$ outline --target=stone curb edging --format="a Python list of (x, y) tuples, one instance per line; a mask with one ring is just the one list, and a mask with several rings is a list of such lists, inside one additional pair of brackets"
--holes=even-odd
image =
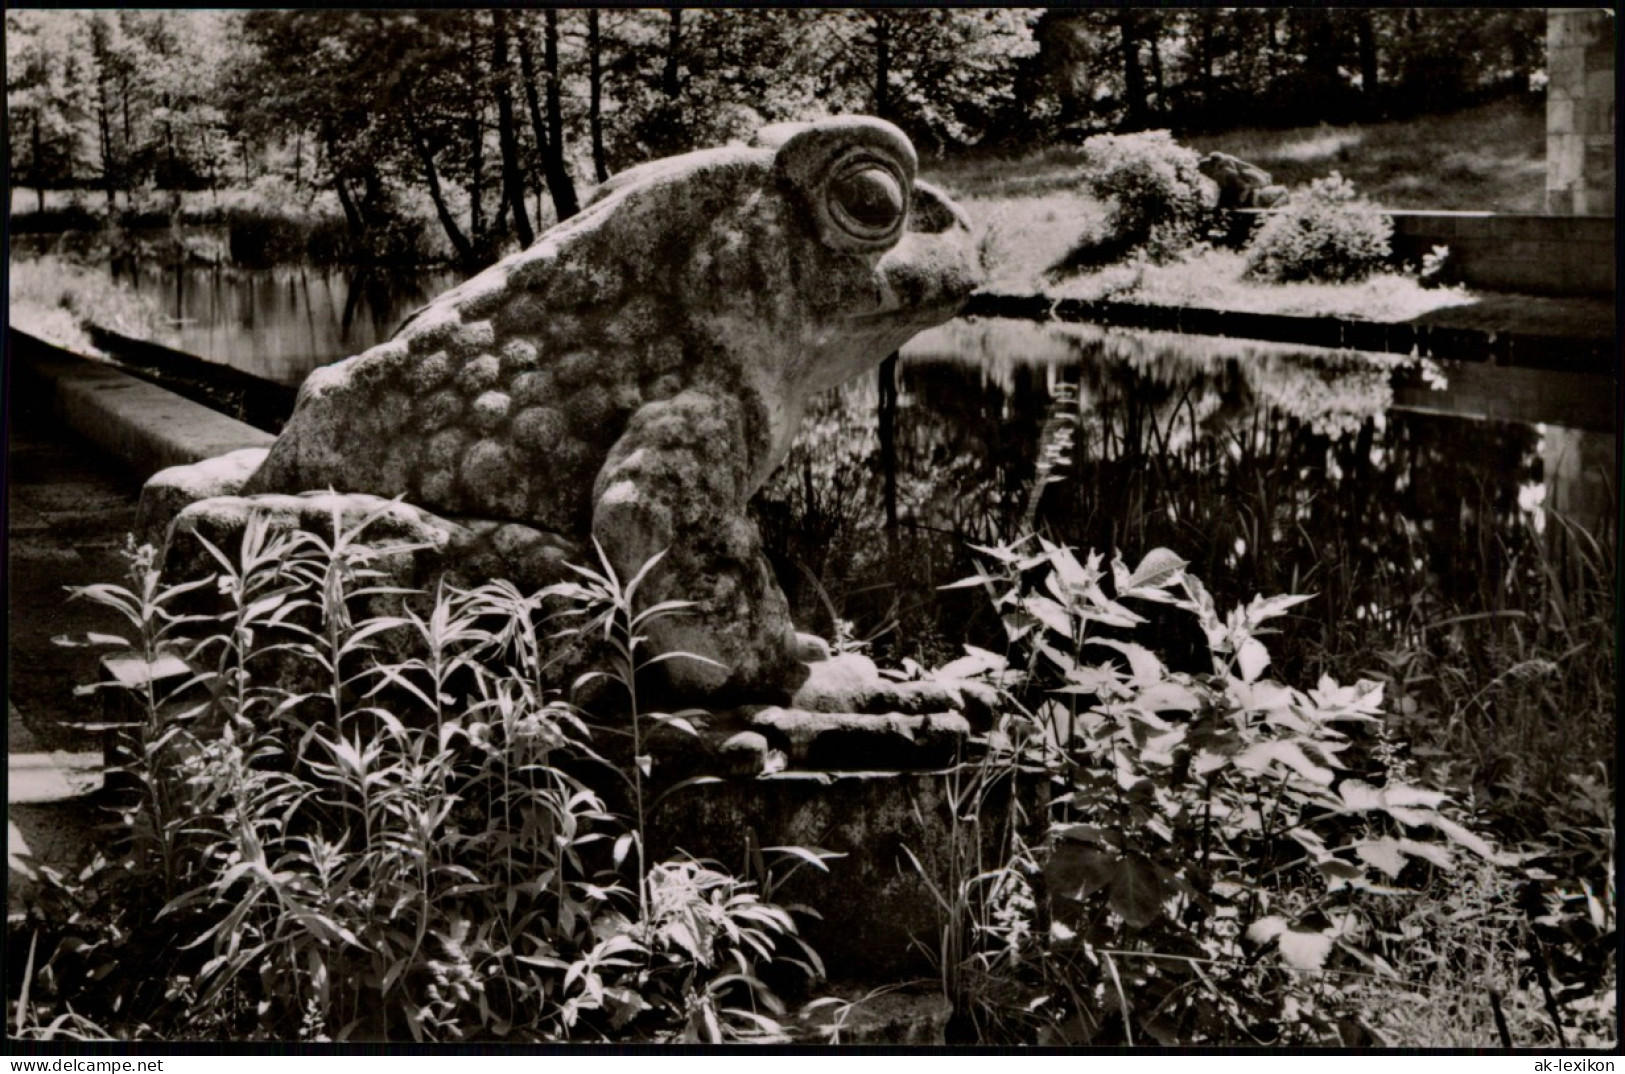
[(73, 431), (107, 453), (134, 476), (143, 479), (167, 467), (195, 463), (244, 448), (269, 448), (274, 436), (107, 364), (72, 353), (13, 329), (8, 329), (7, 347), (11, 376), (10, 391), (27, 405), (48, 405), (52, 413)]
[(973, 295), (961, 313), (966, 316), (1001, 317), (1085, 323), (1408, 355), (1560, 371), (1613, 373), (1614, 340), (1513, 333), (1409, 323), (1393, 323), (1191, 307), (1165, 307), (1137, 303), (981, 292)]

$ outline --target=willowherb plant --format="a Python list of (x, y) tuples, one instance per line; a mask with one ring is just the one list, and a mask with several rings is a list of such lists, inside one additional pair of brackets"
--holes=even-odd
[[(1034, 928), (1025, 940), (1027, 972), (1045, 983), (1025, 1010), (1046, 1012), (1039, 1039), (1060, 1043), (1352, 1043), (1373, 1039), (1328, 985), (1339, 974), (1397, 978), (1375, 938), (1393, 900), (1456, 868), (1461, 851), (1502, 867), (1513, 863), (1460, 821), (1445, 796), (1371, 767), (1359, 740), (1383, 721), (1381, 684), (1364, 680), (1346, 687), (1326, 677), (1306, 692), (1269, 679), (1268, 626), (1306, 597), (1258, 598), (1223, 615), (1180, 558), (1159, 548), (1133, 567), (1038, 540), (978, 549), (992, 560), (989, 570), (958, 585), (988, 587), (1006, 626), (1012, 657), (975, 651), (966, 659), (1004, 688), (1012, 706), (989, 741), (991, 754), (1027, 758), (1051, 773), (1050, 823), (1043, 847), (1037, 848), (1050, 916), (1047, 935)], [(1204, 637), (1212, 666), (1198, 673), (1174, 671), (1129, 633), (1148, 624), (1131, 604), (1162, 604), (1187, 614)]]
[[(142, 792), (125, 809), (131, 849), (57, 885), (57, 927), (70, 935), (44, 963), (37, 995), (179, 1035), (305, 1039), (780, 1039), (780, 1005), (758, 971), (800, 943), (789, 915), (742, 881), (698, 862), (645, 861), (643, 792), (653, 764), (645, 738), (656, 724), (690, 728), (686, 717), (639, 713), (631, 720), (633, 816), (619, 817), (582, 773), (604, 770), (581, 712), (544, 689), (550, 640), (538, 635), (544, 609), (562, 598), (583, 600), (590, 626), (618, 657), (606, 674), (627, 685), (637, 714), (636, 675), (649, 664), (638, 631), (675, 607), (635, 608), (636, 584), (584, 571), (584, 583), (527, 596), (502, 583), (425, 595), (386, 585), (363, 521), (321, 535), (278, 529), (252, 517), (234, 551), (206, 545), (216, 576), (165, 587), (150, 548), (133, 552), (131, 586), (95, 586), (81, 592), (123, 614), (130, 636), (92, 635), (84, 644), (124, 644), (149, 666), (179, 659), (195, 670), (174, 690), (141, 676), (124, 749)], [(209, 592), (218, 597), (208, 614), (179, 614), (180, 598)]]

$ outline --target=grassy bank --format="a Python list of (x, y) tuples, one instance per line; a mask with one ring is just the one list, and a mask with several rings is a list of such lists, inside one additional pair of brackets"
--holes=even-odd
[[(1198, 152), (1220, 151), (1246, 159), (1272, 173), (1273, 181), (1293, 187), (1337, 169), (1385, 209), (1540, 212), (1543, 204), (1545, 168), (1545, 113), (1542, 101), (1501, 101), (1445, 115), (1421, 116), (1403, 121), (1334, 127), (1329, 125), (1275, 130), (1240, 128), (1226, 132), (1175, 137)], [(1054, 146), (1018, 156), (971, 155), (927, 165), (925, 174), (972, 206), (1036, 197), (1071, 188), (1081, 156), (1077, 146)]]
[(89, 323), (127, 335), (163, 343), (173, 342), (170, 325), (154, 304), (125, 284), (111, 278), (103, 268), (81, 266), (61, 257), (49, 256), (11, 260), (9, 267), (8, 324), (41, 340), (84, 355), (101, 356), (85, 330)]
[(1383, 208), (1538, 213), (1543, 211), (1545, 174), (1545, 105), (1541, 97), (1500, 101), (1445, 115), (1425, 115), (1404, 121), (1335, 127), (1326, 125), (1282, 131), (1240, 129), (1213, 135), (1194, 135), (1185, 141), (1199, 152), (1220, 151), (1248, 160), (1271, 172), (1275, 181), (1290, 186), (1301, 185), (1336, 168)]
[[(1111, 207), (1092, 197), (1079, 180), (1084, 155), (1078, 147), (1059, 146), (1016, 157), (969, 156), (932, 165), (925, 174), (954, 195), (983, 230), (992, 292), (1253, 312), (1384, 322), (1418, 322), (1499, 332), (1606, 337), (1614, 330), (1611, 300), (1499, 294), (1459, 286), (1425, 287), (1413, 265), (1377, 273), (1355, 284), (1267, 283), (1246, 277), (1244, 257), (1234, 251), (1201, 247), (1169, 264), (1134, 259), (1081, 271), (1072, 264), (1078, 251), (1107, 241), (1113, 225)], [(1220, 151), (1257, 163), (1279, 183), (1296, 188), (1337, 171), (1376, 207), (1388, 209), (1540, 212), (1544, 194), (1544, 110), (1538, 101), (1499, 101), (1446, 116), (1424, 116), (1402, 122), (1279, 130), (1241, 129), (1182, 140), (1195, 152)]]

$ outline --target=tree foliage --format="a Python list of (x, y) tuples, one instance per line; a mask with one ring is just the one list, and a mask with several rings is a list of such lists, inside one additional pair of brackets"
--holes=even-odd
[(612, 172), (661, 155), (748, 137), (762, 124), (847, 112), (875, 113), (900, 125), (926, 154), (1075, 138), (1108, 131), (1366, 119), (1424, 107), (1445, 108), (1528, 82), (1543, 62), (1543, 14), (1537, 10), (1292, 8), (1288, 9), (720, 8), (623, 9), (23, 10), (6, 13), (10, 163), (14, 184), (35, 188), (39, 210), (49, 189), (93, 190), (105, 196), (109, 214), (156, 191), (245, 188), (335, 202), (358, 255), (413, 256), (422, 226), (437, 227), (459, 261), (479, 265), (577, 211), (584, 190)]

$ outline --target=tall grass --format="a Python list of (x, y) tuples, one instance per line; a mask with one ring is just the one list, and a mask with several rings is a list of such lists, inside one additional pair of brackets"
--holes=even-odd
[[(323, 534), (279, 529), (254, 515), (234, 550), (204, 545), (217, 573), (173, 586), (161, 579), (152, 548), (130, 550), (130, 583), (78, 590), (125, 621), (125, 636), (91, 635), (83, 644), (129, 644), (144, 662), (180, 657), (194, 672), (181, 682), (145, 683), (127, 705), (135, 716), (119, 729), (128, 796), (119, 805), (125, 845), (72, 876), (50, 871), (35, 920), (49, 940), (16, 1023), (40, 1037), (65, 1029), (53, 1013), (67, 1008), (120, 1032), (164, 1037), (295, 1040), (783, 1040), (782, 1005), (760, 976), (773, 961), (818, 972), (789, 915), (746, 882), (706, 862), (654, 856), (644, 844), (643, 794), (622, 814), (584, 773), (606, 769), (581, 712), (543, 691), (544, 603), (577, 600), (589, 626), (617, 651), (637, 653), (637, 627), (674, 608), (634, 608), (635, 586), (584, 570), (582, 585), (528, 597), (503, 584), (426, 595), (385, 586), (362, 522)], [(640, 791), (655, 762), (638, 755), (636, 774), (617, 773)], [(658, 715), (621, 709), (634, 731)], [(631, 664), (604, 672), (630, 686)]]
[(9, 321), (13, 327), (79, 353), (99, 354), (84, 330), (88, 322), (140, 338), (161, 341), (173, 338), (173, 331), (156, 305), (122, 282), (113, 280), (104, 269), (83, 266), (53, 255), (12, 259), (9, 264)]

